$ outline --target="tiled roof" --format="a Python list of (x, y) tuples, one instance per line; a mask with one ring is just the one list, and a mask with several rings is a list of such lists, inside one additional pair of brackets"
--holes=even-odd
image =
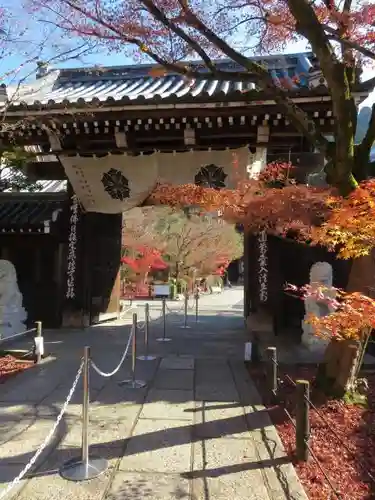
[[(67, 189), (67, 180), (38, 180), (37, 182), (40, 188), (37, 192), (40, 193), (50, 193), (65, 192)], [(5, 169), (1, 172), (0, 179), (2, 181), (6, 181), (11, 179), (12, 174), (9, 169)], [(22, 193), (27, 193), (31, 192), (27, 189), (19, 191)], [(11, 190), (7, 189), (9, 190), (4, 190), (4, 192), (11, 192)]]
[[(56, 104), (69, 104), (73, 103), (82, 104), (94, 101), (105, 102), (150, 103), (156, 100), (171, 101), (185, 101), (217, 98), (224, 99), (229, 96), (242, 95), (244, 91), (257, 90), (253, 83), (249, 83), (222, 81), (210, 81), (204, 78), (204, 70), (200, 69), (203, 78), (193, 81), (189, 81), (177, 74), (169, 74), (165, 76), (151, 77), (155, 65), (139, 65), (133, 66), (53, 70), (29, 84), (7, 88), (8, 99), (16, 106), (52, 106)], [(275, 81), (282, 84), (286, 82), (288, 88), (297, 90), (301, 87), (307, 89), (308, 83), (307, 75), (314, 62), (314, 57), (311, 52), (294, 54), (262, 57), (254, 57), (253, 59), (267, 66), (271, 75)], [(240, 66), (228, 61), (224, 60), (217, 62), (218, 68), (223, 71), (241, 70)], [(300, 80), (299, 86), (295, 85), (296, 79)], [(0, 93), (0, 102), (2, 98)]]
[(49, 223), (55, 221), (59, 212), (63, 209), (67, 199), (65, 193), (24, 194), (14, 193), (0, 193), (0, 232), (17, 232), (21, 231), (26, 232), (50, 232), (45, 228), (49, 228)]

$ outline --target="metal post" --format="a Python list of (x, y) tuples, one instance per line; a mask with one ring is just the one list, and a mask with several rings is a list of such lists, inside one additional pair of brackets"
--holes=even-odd
[(184, 313), (184, 325), (180, 328), (188, 329), (191, 327), (187, 325), (188, 318), (188, 299), (189, 297), (188, 292), (186, 289), (185, 296)]
[(88, 435), (89, 413), (89, 367), (90, 351), (90, 347), (84, 347), (84, 356), (83, 379), (83, 394), (82, 417), (82, 461), (87, 471), (88, 470), (89, 452)]
[(34, 324), (36, 324), (36, 336), (34, 340), (35, 346), (35, 363), (38, 364), (42, 361), (42, 359), (44, 352), (44, 344), (42, 334), (42, 322), (38, 321)]
[(195, 296), (195, 317), (196, 323), (198, 323), (199, 307), (199, 294), (198, 289), (196, 289)]
[(171, 338), (166, 337), (166, 300), (164, 297), (162, 300), (162, 308), (163, 326), (163, 337), (162, 337), (155, 339), (159, 342), (167, 342), (171, 341)]
[(278, 386), (277, 381), (277, 352), (276, 347), (269, 347), (266, 349), (267, 363), (267, 384), (269, 403), (274, 402), (276, 398)]
[(166, 336), (166, 302), (165, 298), (163, 298), (162, 303), (162, 307), (163, 325), (163, 337), (165, 340)]
[(156, 356), (149, 355), (149, 305), (147, 302), (145, 305), (145, 324), (144, 331), (145, 335), (144, 338), (145, 354), (137, 357), (137, 359), (145, 361), (149, 361), (157, 359), (156, 358)]
[(132, 337), (132, 354), (131, 371), (132, 371), (130, 379), (126, 379), (118, 383), (121, 386), (125, 386), (133, 389), (142, 388), (146, 386), (146, 382), (142, 380), (138, 380), (135, 378), (136, 368), (136, 361), (137, 357), (136, 355), (137, 333), (137, 313), (133, 313), (133, 321), (131, 333)]
[(99, 457), (90, 457), (89, 452), (88, 425), (89, 427), (89, 379), (90, 357), (90, 347), (85, 347), (83, 360), (84, 364), (83, 369), (83, 393), (82, 416), (82, 435), (81, 456), (77, 458), (74, 458), (65, 463), (60, 470), (60, 475), (66, 479), (73, 481), (79, 481), (88, 480), (97, 477), (108, 468), (108, 464), (106, 460)]
[(305, 380), (296, 380), (297, 392), (296, 417), (296, 452), (297, 460), (307, 462), (310, 454), (309, 452), (308, 443), (310, 435), (309, 410), (309, 382)]

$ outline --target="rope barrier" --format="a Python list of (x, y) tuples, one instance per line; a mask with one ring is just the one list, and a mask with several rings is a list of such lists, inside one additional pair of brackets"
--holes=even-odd
[(334, 493), (337, 499), (339, 500), (341, 499), (341, 495), (340, 495), (327, 474), (321, 464), (308, 442), (309, 441), (305, 441), (305, 443), (308, 449), (310, 454), (324, 476), (333, 493)]
[[(317, 457), (311, 447), (309, 443), (309, 439), (302, 439), (308, 451), (316, 463), (327, 482), (332, 491), (337, 499), (340, 500), (341, 496), (334, 485)], [(278, 398), (278, 403), (293, 426), (296, 431), (296, 437), (298, 440), (297, 427), (297, 423), (285, 406), (285, 403), (282, 403)], [(289, 382), (292, 387), (297, 388), (297, 383), (287, 373), (283, 373), (284, 378)], [(270, 357), (268, 360), (272, 362), (275, 367), (280, 368), (280, 366), (276, 359)], [(304, 400), (313, 408), (316, 409), (316, 406), (312, 403), (308, 397), (304, 396)], [(273, 348), (273, 353), (274, 351), (276, 357), (276, 348)], [(277, 378), (277, 382), (280, 380)], [(310, 437), (310, 431), (309, 434)]]
[(283, 408), (283, 409), (285, 413), (295, 429), (297, 428), (297, 427), (296, 423), (291, 415), (288, 410), (284, 407)]
[(11, 341), (18, 338), (23, 337), (30, 333), (35, 333), (34, 339), (34, 344), (33, 349), (30, 350), (28, 354), (33, 353), (34, 355), (34, 362), (38, 364), (42, 360), (44, 353), (44, 339), (42, 335), (42, 322), (39, 321), (35, 322), (36, 327), (15, 334), (11, 336), (0, 339), (0, 344), (9, 341)]
[(90, 362), (93, 369), (100, 375), (105, 378), (107, 378), (111, 377), (117, 373), (121, 367), (127, 355), (134, 333), (134, 329), (132, 329), (126, 346), (123, 354), (118, 365), (117, 366), (112, 372), (108, 372), (108, 373), (102, 371), (95, 363), (91, 358)]
[(169, 307), (166, 303), (166, 307), (170, 314), (177, 314), (181, 312), (181, 310), (182, 312), (185, 306), (184, 301), (181, 306), (177, 309), (173, 309), (169, 308)]
[(142, 388), (146, 386), (146, 382), (142, 380), (137, 380), (135, 376), (137, 355), (136, 353), (137, 337), (137, 313), (133, 313), (133, 320), (132, 329), (133, 333), (131, 337), (132, 337), (132, 359), (131, 374), (131, 378), (119, 382), (119, 386), (125, 386), (132, 389), (137, 389)]
[(14, 479), (0, 494), (0, 500), (3, 500), (13, 488), (19, 484), (26, 474), (36, 462), (39, 457), (45, 449), (49, 443), (58, 426), (61, 421), (63, 416), (65, 413), (74, 393), (82, 373), (83, 367), (83, 362), (82, 360), (72, 386), (70, 390), (63, 406), (57, 418), (55, 423), (46, 437), (26, 466), (22, 470)]
[(314, 410), (319, 417), (331, 432), (336, 438), (340, 444), (344, 447), (349, 454), (357, 461), (361, 468), (364, 473), (366, 473), (373, 483), (375, 484), (375, 479), (373, 475), (365, 468), (361, 462), (359, 457), (353, 452), (341, 438), (327, 421), (325, 418), (315, 405), (311, 402), (309, 398), (305, 398), (309, 404)]
[(133, 309), (134, 309), (134, 307), (132, 304), (129, 308), (128, 306), (128, 309), (125, 310), (120, 312), (120, 315), (119, 316), (121, 320), (127, 313)]
[(31, 329), (29, 329), (24, 331), (8, 337), (0, 338), (0, 343), (7, 341), (23, 336), (27, 335), (28, 333), (32, 333), (37, 331), (37, 328), (35, 327)]

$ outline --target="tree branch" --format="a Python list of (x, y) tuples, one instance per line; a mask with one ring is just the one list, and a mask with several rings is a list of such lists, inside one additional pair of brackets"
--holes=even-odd
[(264, 90), (268, 90), (272, 92), (275, 102), (280, 105), (288, 116), (295, 127), (313, 144), (320, 147), (323, 152), (327, 150), (328, 142), (323, 135), (318, 132), (314, 121), (309, 119), (307, 114), (300, 108), (293, 103), (292, 99), (288, 98), (284, 90), (277, 86), (275, 84), (267, 69), (238, 52), (221, 38), (217, 35), (194, 14), (186, 5), (185, 0), (177, 0), (184, 11), (188, 15), (186, 22), (198, 31), (210, 42), (224, 53), (228, 57), (249, 71), (258, 76), (260, 84)]
[[(230, 46), (210, 29), (193, 13), (186, 6), (185, 0), (178, 0), (184, 12), (188, 14), (185, 19), (186, 23), (195, 29), (224, 54), (245, 69), (245, 71), (228, 71), (218, 70), (205, 51), (183, 30), (167, 18), (162, 11), (156, 7), (154, 2), (150, 0), (141, 0), (146, 9), (165, 26), (186, 42), (191, 48), (199, 54), (209, 71), (205, 72), (193, 70), (191, 65), (171, 62), (160, 56), (138, 38), (128, 36), (111, 24), (87, 11), (71, 0), (64, 0), (69, 7), (101, 26), (114, 33), (118, 39), (136, 46), (144, 53), (167, 70), (184, 76), (190, 79), (197, 79), (220, 80), (250, 82), (255, 82), (264, 90), (269, 91), (277, 104), (281, 106), (295, 127), (313, 144), (317, 146), (324, 152), (328, 146), (328, 142), (317, 129), (314, 121), (309, 119), (308, 115), (300, 108), (294, 104), (292, 99), (287, 96), (285, 91), (276, 85), (267, 69), (243, 55)], [(89, 33), (81, 31), (82, 35), (106, 38), (103, 33), (93, 31)]]
[(141, 2), (152, 16), (172, 31), (179, 37), (183, 40), (200, 56), (208, 68), (215, 72), (216, 70), (215, 64), (213, 63), (211, 59), (201, 46), (181, 28), (177, 25), (169, 20), (165, 14), (158, 8), (152, 0), (140, 0)]
[(341, 37), (339, 33), (333, 28), (329, 26), (323, 24), (323, 30), (328, 33), (328, 38), (333, 40), (354, 50), (371, 59), (375, 60), (375, 52), (374, 52), (347, 38)]

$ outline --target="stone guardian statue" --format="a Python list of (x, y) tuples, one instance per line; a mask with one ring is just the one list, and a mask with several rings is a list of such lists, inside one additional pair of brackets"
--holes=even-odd
[[(323, 317), (332, 313), (334, 309), (327, 300), (319, 300), (313, 296), (309, 296), (304, 299), (305, 307), (305, 315), (302, 324), (303, 333), (301, 343), (310, 350), (319, 351), (324, 351), (330, 340), (318, 337), (314, 334), (313, 327), (307, 321), (308, 317), (312, 315), (319, 317)], [(317, 262), (310, 268), (310, 285), (313, 290), (318, 290), (319, 287), (325, 287), (324, 294), (327, 298), (334, 298), (336, 293), (333, 287), (333, 273), (332, 266), (326, 262)]]
[(27, 318), (27, 313), (22, 304), (23, 298), (18, 286), (16, 270), (13, 264), (7, 260), (0, 260), (0, 339), (8, 337), (26, 330), (25, 322)]

